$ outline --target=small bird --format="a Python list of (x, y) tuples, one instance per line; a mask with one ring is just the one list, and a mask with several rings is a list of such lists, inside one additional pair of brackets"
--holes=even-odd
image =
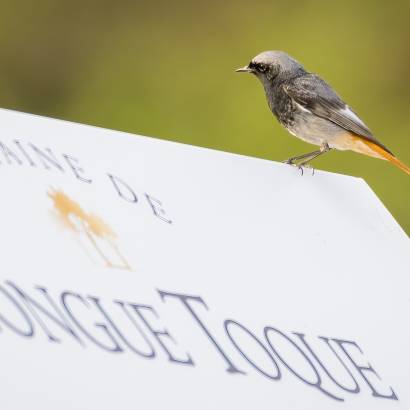
[(302, 166), (307, 166), (309, 162), (332, 149), (352, 151), (388, 161), (410, 175), (410, 168), (394, 156), (392, 152), (375, 138), (370, 130), (358, 116), (325, 81), (315, 74), (307, 72), (301, 64), (286, 53), (281, 51), (265, 51), (255, 56), (247, 66), (237, 69), (236, 72), (253, 73), (261, 82), (265, 91), (269, 107), (278, 120), (290, 133), (307, 142), (320, 146), (318, 150), (290, 158), (285, 162), (299, 167), (303, 171)]

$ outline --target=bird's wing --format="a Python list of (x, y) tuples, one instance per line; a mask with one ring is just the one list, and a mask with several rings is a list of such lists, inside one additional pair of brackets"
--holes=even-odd
[(370, 130), (358, 116), (354, 112), (336, 93), (327, 83), (315, 74), (307, 74), (286, 83), (283, 87), (285, 92), (297, 103), (314, 114), (322, 118), (326, 119), (355, 134), (376, 144), (391, 154), (389, 150), (375, 138)]

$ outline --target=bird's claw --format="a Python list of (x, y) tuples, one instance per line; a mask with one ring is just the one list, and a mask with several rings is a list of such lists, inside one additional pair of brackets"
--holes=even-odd
[(300, 167), (303, 167), (307, 169), (310, 169), (312, 173), (311, 175), (313, 176), (315, 174), (315, 170), (312, 165), (311, 165), (308, 163), (304, 164), (300, 164)]
[(304, 164), (299, 164), (290, 159), (283, 161), (283, 163), (296, 167), (297, 167), (301, 174), (302, 177), (304, 174), (304, 169), (311, 169), (312, 171), (312, 176), (314, 175), (315, 171), (315, 169), (309, 164), (308, 163)]

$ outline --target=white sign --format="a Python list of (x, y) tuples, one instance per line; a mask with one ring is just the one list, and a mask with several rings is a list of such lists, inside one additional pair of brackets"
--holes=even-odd
[(8, 410), (32, 409), (55, 410), (194, 408), (199, 409), (410, 409), (410, 331), (409, 327), (410, 243), (408, 238), (363, 180), (319, 171), (301, 176), (299, 170), (287, 165), (14, 112), (0, 110), (1, 244), (0, 313), (1, 384), (0, 408)]

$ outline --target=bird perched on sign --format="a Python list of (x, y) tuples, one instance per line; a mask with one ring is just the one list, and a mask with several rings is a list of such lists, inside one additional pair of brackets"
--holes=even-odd
[(254, 57), (248, 65), (235, 71), (240, 72), (252, 73), (259, 79), (264, 87), (269, 107), (278, 120), (290, 133), (307, 142), (320, 146), (319, 150), (290, 158), (287, 163), (301, 167), (308, 164), (313, 159), (332, 149), (343, 150), (349, 150), (377, 158), (387, 160), (408, 174), (410, 174), (410, 168), (394, 156), (392, 152), (375, 138), (367, 126), (324, 80), (315, 74), (307, 72), (301, 64), (283, 51), (265, 51)]

